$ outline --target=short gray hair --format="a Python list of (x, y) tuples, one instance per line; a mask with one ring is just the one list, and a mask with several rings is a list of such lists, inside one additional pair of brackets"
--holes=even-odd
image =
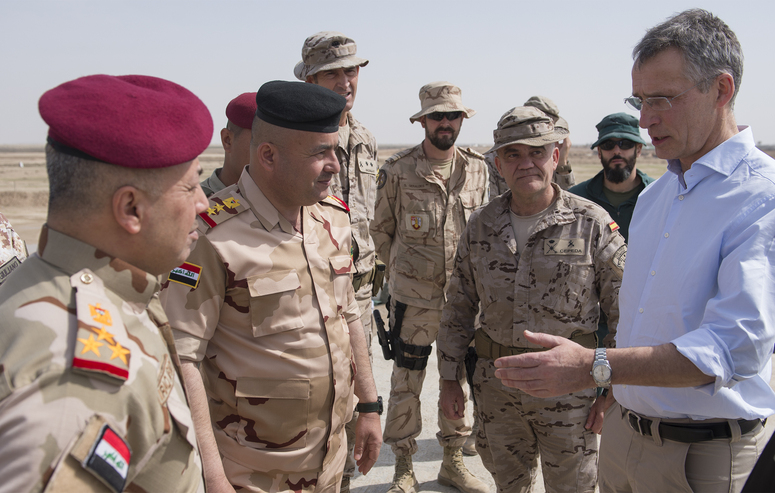
[(46, 145), (46, 163), (49, 182), (49, 213), (76, 212), (83, 214), (95, 213), (107, 204), (106, 200), (117, 190), (123, 186), (130, 185), (142, 190), (156, 199), (164, 193), (167, 181), (162, 175), (167, 169), (148, 169), (136, 170), (71, 155), (56, 150), (50, 145)]
[(638, 66), (665, 50), (672, 47), (678, 48), (683, 54), (687, 69), (687, 77), (697, 85), (701, 92), (707, 92), (711, 84), (711, 79), (723, 73), (729, 73), (733, 78), (735, 86), (733, 96), (730, 102), (730, 108), (734, 108), (734, 102), (741, 83), (744, 57), (741, 46), (735, 34), (722, 20), (706, 10), (698, 9), (690, 9), (675, 15), (664, 22), (648, 30), (644, 37), (633, 49), (633, 58)]

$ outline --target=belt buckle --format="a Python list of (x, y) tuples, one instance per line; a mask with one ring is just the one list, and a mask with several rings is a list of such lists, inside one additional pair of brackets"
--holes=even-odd
[(642, 418), (638, 415), (632, 412), (633, 411), (628, 411), (630, 426), (634, 428), (636, 432), (641, 435), (645, 435), (642, 425)]

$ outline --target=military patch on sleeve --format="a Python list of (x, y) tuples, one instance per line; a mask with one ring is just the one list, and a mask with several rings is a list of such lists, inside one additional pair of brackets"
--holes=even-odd
[(128, 444), (106, 423), (100, 431), (90, 451), (81, 465), (93, 474), (115, 492), (122, 492), (124, 489), (131, 459), (131, 452)]
[(196, 289), (200, 280), (202, 267), (200, 266), (186, 262), (180, 266), (171, 271), (168, 278), (171, 281), (191, 287), (192, 289)]
[(17, 267), (21, 265), (21, 261), (15, 256), (14, 256), (6, 262), (0, 267), (0, 286), (7, 278)]
[(614, 221), (611, 221), (608, 225), (612, 233), (620, 229), (619, 225)]
[(611, 259), (611, 264), (614, 269), (619, 273), (620, 278), (622, 277), (626, 259), (626, 255), (627, 249), (626, 245), (622, 245), (614, 254)]
[(386, 183), (387, 179), (387, 178), (386, 174), (384, 170), (380, 170), (378, 173), (377, 178), (377, 189), (379, 189), (383, 188)]
[(569, 239), (549, 238), (544, 240), (544, 255), (583, 255), (585, 252), (585, 240), (575, 238)]

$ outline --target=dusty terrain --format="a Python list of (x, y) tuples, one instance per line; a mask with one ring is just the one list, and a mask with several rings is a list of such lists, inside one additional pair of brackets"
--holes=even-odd
[[(48, 188), (45, 166), (45, 155), (41, 146), (0, 146), (0, 212), (6, 215), (22, 238), (29, 243), (36, 244), (41, 226), (45, 220), (47, 204)], [(600, 169), (600, 163), (596, 152), (584, 147), (573, 147), (570, 158), (578, 183), (595, 175)], [(209, 176), (213, 170), (222, 164), (223, 151), (219, 146), (212, 146), (199, 158), (204, 170), (203, 177)], [(664, 162), (645, 152), (638, 162), (638, 166), (652, 176), (658, 177), (665, 171)], [(385, 147), (380, 149), (379, 156), (380, 163), (403, 147)], [(475, 147), (480, 151), (487, 151), (486, 147)]]

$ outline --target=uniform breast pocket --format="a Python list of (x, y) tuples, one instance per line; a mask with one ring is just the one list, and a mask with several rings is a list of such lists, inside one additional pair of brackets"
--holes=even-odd
[(302, 328), (303, 324), (297, 291), (301, 287), (298, 275), (294, 269), (247, 277), (250, 296), (250, 313), (253, 335), (257, 337)]
[(351, 275), (353, 272), (352, 258), (348, 255), (329, 257), (331, 273), (331, 279), (333, 284), (335, 297), (338, 307), (337, 313), (343, 308), (347, 306), (349, 298), (349, 290), (352, 283)]
[(290, 450), (306, 447), (310, 412), (310, 381), (306, 379), (289, 379), (275, 380), (263, 378), (238, 377), (236, 385), (237, 411), (244, 425), (240, 428), (237, 438), (238, 442), (249, 447), (280, 450)]
[(410, 239), (421, 240), (427, 238), (431, 238), (435, 235), (436, 227), (435, 215), (433, 210), (429, 208), (424, 210), (416, 209), (403, 211), (403, 215), (401, 227), (402, 236), (406, 239)]
[(477, 192), (461, 192), (459, 196), (460, 202), (461, 204), (466, 225), (467, 224), (470, 216), (477, 208), (480, 205), (477, 200)]
[(593, 265), (589, 264), (559, 261), (546, 280), (546, 285), (540, 301), (541, 305), (553, 310), (558, 317), (579, 317), (592, 296), (595, 289), (594, 278), (595, 274)]

